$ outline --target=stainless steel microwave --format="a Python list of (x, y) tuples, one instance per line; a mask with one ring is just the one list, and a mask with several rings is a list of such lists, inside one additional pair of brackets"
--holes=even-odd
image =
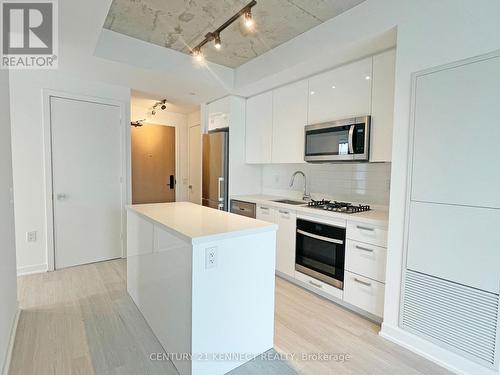
[(364, 116), (305, 126), (305, 153), (304, 160), (308, 162), (360, 161), (368, 161), (369, 157), (370, 131), (370, 124), (371, 120), (370, 116)]

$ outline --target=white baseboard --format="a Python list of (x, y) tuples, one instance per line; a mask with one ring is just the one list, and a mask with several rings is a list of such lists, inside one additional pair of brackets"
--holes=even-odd
[(6, 355), (4, 367), (2, 371), (2, 375), (8, 375), (12, 358), (14, 344), (18, 325), (20, 314), (20, 309), (18, 308), (16, 312), (16, 313), (13, 324), (11, 329), (11, 333), (9, 341), (9, 346), (8, 346)]
[(17, 274), (18, 276), (47, 272), (48, 270), (48, 265), (46, 264), (40, 264), (38, 265), (32, 265), (28, 266), (20, 267), (17, 268)]
[(499, 371), (486, 368), (459, 355), (421, 338), (398, 327), (383, 323), (381, 331), (379, 333), (380, 336), (393, 342), (421, 356), (454, 373), (462, 375), (500, 375)]

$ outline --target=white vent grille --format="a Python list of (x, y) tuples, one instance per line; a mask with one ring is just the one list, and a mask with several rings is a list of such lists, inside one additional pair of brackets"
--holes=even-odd
[(490, 367), (495, 364), (495, 355), (499, 306), (499, 295), (479, 290), (413, 271), (407, 269), (406, 276), (402, 317), (402, 328), (419, 333), (433, 340), (438, 341), (467, 355), (470, 358)]

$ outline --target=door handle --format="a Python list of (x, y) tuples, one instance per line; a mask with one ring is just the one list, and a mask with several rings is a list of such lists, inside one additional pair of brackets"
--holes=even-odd
[(357, 245), (356, 244), (355, 248), (363, 251), (369, 252), (373, 252), (375, 250), (371, 249)]
[(316, 287), (321, 288), (322, 288), (322, 285), (314, 282), (313, 281), (309, 281), (309, 285), (310, 284)]
[(356, 228), (361, 230), (370, 231), (374, 231), (375, 229), (376, 228), (370, 227), (361, 226), (357, 225)]
[(345, 243), (341, 240), (330, 238), (318, 235), (304, 231), (303, 230), (297, 229), (296, 232), (305, 236), (319, 240), (332, 243), (343, 245), (341, 244)]
[(57, 194), (56, 196), (57, 200), (61, 201), (66, 199), (67, 197), (67, 195), (65, 194)]
[(224, 181), (224, 179), (223, 177), (219, 177), (218, 180), (218, 198), (219, 202), (223, 202), (224, 200), (224, 198), (222, 196), (222, 186), (221, 186)]
[(175, 180), (174, 175), (170, 175), (169, 178), (169, 184), (168, 184), (170, 188), (170, 189), (174, 189), (175, 187)]
[(350, 154), (354, 154), (353, 141), (353, 137), (355, 126), (356, 125), (351, 125), (349, 130), (348, 137), (348, 146), (349, 150), (348, 153)]
[(188, 188), (191, 189), (193, 188), (193, 185), (189, 185)]
[(354, 278), (354, 281), (360, 284), (367, 286), (371, 286), (372, 284), (369, 282), (364, 281), (357, 278)]

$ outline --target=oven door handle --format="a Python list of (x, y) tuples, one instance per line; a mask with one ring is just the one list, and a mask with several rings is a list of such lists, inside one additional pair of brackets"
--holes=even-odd
[(297, 233), (301, 234), (305, 236), (320, 240), (332, 243), (339, 244), (343, 244), (345, 243), (341, 240), (330, 238), (318, 235), (303, 231), (304, 230), (297, 229)]

